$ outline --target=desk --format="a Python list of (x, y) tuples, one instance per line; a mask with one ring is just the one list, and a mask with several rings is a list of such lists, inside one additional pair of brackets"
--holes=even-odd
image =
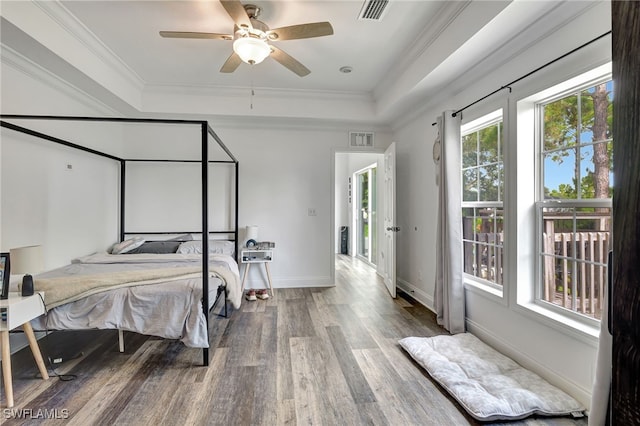
[(272, 262), (274, 249), (241, 249), (241, 263), (245, 263), (245, 268), (242, 280), (242, 292), (244, 292), (246, 278), (251, 265), (256, 263), (264, 265), (266, 272), (268, 281), (268, 285), (272, 296), (274, 295), (270, 270), (269, 263)]
[(43, 379), (46, 380), (49, 378), (40, 350), (32, 328), (29, 321), (45, 313), (45, 308), (42, 299), (44, 293), (37, 293), (31, 296), (24, 297), (18, 292), (10, 292), (8, 300), (0, 300), (0, 312), (2, 312), (2, 317), (0, 320), (0, 345), (2, 356), (2, 368), (4, 380), (4, 386), (6, 395), (7, 407), (13, 407), (14, 403), (13, 396), (10, 343), (9, 336), (9, 331), (19, 326), (23, 328), (38, 368)]

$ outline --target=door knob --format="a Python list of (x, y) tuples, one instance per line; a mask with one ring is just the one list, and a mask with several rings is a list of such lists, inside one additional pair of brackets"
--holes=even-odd
[(398, 232), (400, 231), (400, 227), (396, 226), (392, 226), (394, 227), (387, 227), (386, 229), (387, 231)]

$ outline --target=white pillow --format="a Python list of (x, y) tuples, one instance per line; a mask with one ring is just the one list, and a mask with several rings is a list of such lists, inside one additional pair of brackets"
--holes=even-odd
[(114, 244), (111, 248), (110, 253), (113, 254), (123, 254), (128, 252), (140, 246), (145, 243), (145, 239), (138, 237), (134, 237), (134, 238), (123, 241), (119, 243)]
[[(233, 255), (235, 248), (235, 244), (233, 241), (219, 240), (209, 240), (209, 254), (218, 254)], [(186, 254), (202, 254), (202, 241), (198, 240), (193, 241), (187, 241), (182, 243), (178, 248), (177, 253)]]

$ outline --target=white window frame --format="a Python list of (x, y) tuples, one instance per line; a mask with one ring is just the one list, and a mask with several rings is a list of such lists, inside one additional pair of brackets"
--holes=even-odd
[(594, 207), (607, 207), (612, 209), (612, 199), (589, 199), (549, 200), (544, 199), (544, 171), (541, 129), (542, 131), (543, 106), (604, 82), (610, 81), (612, 77), (609, 72), (594, 79), (590, 77), (581, 83), (567, 88), (549, 97), (541, 99), (536, 103), (536, 124), (537, 128), (536, 149), (537, 184), (536, 205), (536, 276), (535, 303), (561, 315), (565, 315), (574, 320), (595, 326), (599, 324), (599, 320), (592, 318), (543, 300), (543, 269), (542, 254), (544, 250), (542, 240), (542, 235), (544, 231), (544, 220), (543, 209), (561, 206), (569, 208)]
[[(535, 259), (535, 261), (526, 262), (515, 260), (515, 269), (509, 273), (509, 281), (515, 284), (516, 291), (511, 302), (517, 311), (551, 327), (555, 328), (587, 342), (598, 337), (601, 322), (539, 300), (538, 241), (538, 219), (537, 214), (538, 188), (542, 188), (541, 173), (539, 135), (541, 127), (538, 122), (537, 105), (571, 92), (575, 88), (605, 80), (611, 76), (611, 62), (599, 66), (595, 65), (589, 70), (544, 89), (535, 91), (512, 103), (510, 111), (517, 119), (517, 126), (508, 130), (510, 139), (517, 141), (516, 147), (505, 160), (505, 172), (513, 172), (506, 178), (508, 186), (511, 182), (518, 188), (507, 187), (508, 194), (505, 198), (512, 197), (506, 202), (505, 211), (510, 213), (509, 231), (516, 234), (514, 253), (516, 259)], [(533, 182), (530, 176), (535, 176)], [(513, 266), (512, 261), (508, 265)]]
[[(504, 108), (501, 107), (471, 120), (465, 122), (461, 126), (461, 139), (460, 143), (462, 144), (462, 136), (479, 130), (497, 123), (502, 122), (503, 151), (501, 154), (503, 167), (502, 186), (503, 199), (498, 202), (469, 202), (461, 201), (462, 208), (501, 207), (503, 212), (503, 220), (506, 221), (506, 214), (504, 202), (504, 197), (506, 193), (506, 176), (504, 168), (505, 164), (505, 152), (507, 149), (506, 126)], [(506, 275), (507, 265), (507, 257), (503, 244), (503, 272), (502, 285), (497, 284), (489, 280), (463, 272), (465, 285), (467, 289), (500, 301), (504, 302), (505, 288), (507, 284)], [(503, 225), (505, 235), (504, 242), (506, 245), (506, 226)]]

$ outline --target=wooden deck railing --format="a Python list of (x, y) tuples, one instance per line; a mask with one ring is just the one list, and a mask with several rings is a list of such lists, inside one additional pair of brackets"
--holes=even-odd
[[(543, 243), (544, 263), (542, 272), (544, 283), (541, 299), (551, 303), (600, 320), (603, 307), (607, 276), (607, 257), (609, 249), (610, 232), (553, 232), (552, 227), (547, 227), (547, 232), (543, 234)], [(464, 271), (502, 286), (503, 249), (503, 233), (476, 233), (474, 236), (464, 238)]]
[[(503, 233), (475, 233), (475, 243), (465, 242), (464, 259), (464, 271), (473, 275), (500, 285), (504, 284), (502, 272), (503, 262)], [(473, 250), (473, 244), (477, 249)]]
[(543, 299), (549, 302), (595, 318), (600, 319), (603, 307), (607, 275), (607, 257), (609, 249), (610, 232), (602, 232), (552, 233), (543, 234), (545, 259), (543, 270), (544, 284)]

